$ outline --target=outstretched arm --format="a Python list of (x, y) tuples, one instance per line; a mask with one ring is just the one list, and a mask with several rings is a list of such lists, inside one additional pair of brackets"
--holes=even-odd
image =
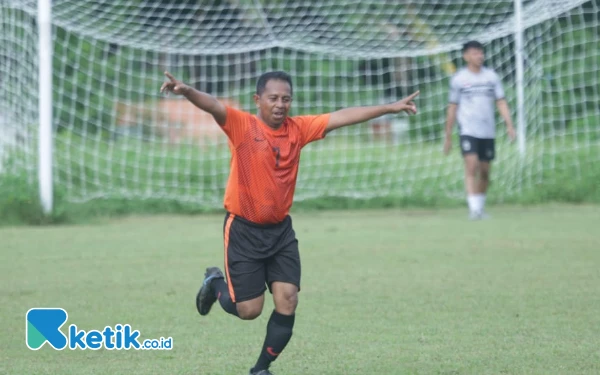
[(391, 113), (398, 113), (404, 111), (410, 114), (414, 114), (417, 112), (417, 108), (413, 100), (413, 99), (419, 95), (419, 90), (409, 96), (397, 102), (383, 105), (368, 106), (360, 107), (352, 107), (339, 110), (331, 113), (330, 116), (329, 122), (324, 132), (327, 133), (338, 128), (363, 122)]
[(497, 101), (497, 105), (499, 112), (501, 116), (504, 120), (507, 128), (507, 133), (510, 139), (510, 140), (514, 140), (516, 137), (515, 129), (514, 128), (511, 117), (509, 108), (506, 99), (501, 99)]
[(220, 126), (224, 126), (226, 117), (226, 109), (223, 103), (219, 102), (216, 98), (209, 94), (197, 90), (174, 78), (169, 72), (165, 72), (165, 75), (169, 78), (169, 82), (165, 82), (161, 87), (160, 92), (172, 92), (178, 95), (182, 95), (188, 99), (193, 104), (197, 107), (211, 114)]

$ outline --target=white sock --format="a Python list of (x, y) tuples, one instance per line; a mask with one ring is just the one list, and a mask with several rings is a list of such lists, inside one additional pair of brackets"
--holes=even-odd
[(474, 195), (475, 203), (475, 210), (478, 212), (482, 212), (484, 208), (485, 204), (485, 194), (476, 194)]
[(478, 208), (478, 199), (477, 195), (468, 195), (467, 197), (467, 201), (470, 213), (471, 212), (477, 212)]
[(485, 204), (486, 195), (484, 194), (472, 194), (474, 195), (469, 195), (468, 200), (469, 204), (469, 208), (471, 212), (475, 212), (479, 213), (483, 211)]

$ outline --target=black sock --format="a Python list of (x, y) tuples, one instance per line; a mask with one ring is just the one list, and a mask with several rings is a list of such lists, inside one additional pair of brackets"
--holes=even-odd
[(238, 316), (236, 305), (231, 300), (227, 284), (223, 278), (213, 279), (211, 287), (212, 287), (216, 297), (224, 311), (235, 316)]
[(295, 315), (283, 315), (273, 310), (267, 326), (267, 332), (261, 353), (253, 370), (256, 371), (267, 369), (273, 361), (275, 361), (279, 354), (282, 352), (292, 336), (292, 333), (295, 319)]

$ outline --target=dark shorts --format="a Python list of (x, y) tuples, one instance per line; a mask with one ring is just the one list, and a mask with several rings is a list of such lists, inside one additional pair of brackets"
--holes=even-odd
[(298, 244), (292, 225), (291, 217), (287, 216), (281, 223), (269, 225), (262, 225), (250, 222), (238, 216), (229, 213), (225, 214), (224, 230), (225, 260), (226, 277), (231, 296), (233, 302), (241, 302), (253, 299), (263, 294), (267, 289), (271, 290), (271, 283), (275, 281), (290, 283), (296, 285), (300, 290), (301, 269)]
[(460, 135), (460, 146), (462, 155), (469, 154), (473, 153), (478, 155), (478, 160), (486, 162), (492, 161), (495, 157), (495, 139), (487, 139), (472, 137), (473, 136)]

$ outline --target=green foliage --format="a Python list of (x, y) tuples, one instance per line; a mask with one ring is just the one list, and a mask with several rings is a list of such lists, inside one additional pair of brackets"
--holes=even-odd
[[(163, 79), (163, 64), (171, 57), (187, 69), (175, 73), (178, 77), (215, 94), (234, 96), (245, 108), (250, 108), (254, 82), (247, 78), (271, 69), (281, 69), (294, 72), (295, 96), (295, 110), (297, 114), (331, 111), (349, 105), (365, 105), (382, 102), (397, 94), (399, 84), (405, 95), (416, 88), (422, 91), (420, 121), (411, 128), (410, 135), (417, 141), (438, 141), (442, 133), (447, 100), (448, 74), (441, 69), (442, 61), (438, 55), (417, 56), (400, 65), (391, 58), (342, 57), (282, 48), (271, 48), (245, 55), (191, 56), (166, 56), (157, 51), (142, 51), (77, 34), (57, 26), (54, 58), (56, 87), (54, 112), (59, 129), (67, 128), (80, 132), (93, 133), (101, 129), (109, 129), (115, 124), (114, 107), (116, 101), (147, 101), (157, 98), (157, 89)], [(575, 10), (571, 15), (539, 24), (527, 29), (525, 37), (527, 56), (525, 76), (528, 102), (534, 101), (539, 108), (527, 114), (528, 129), (535, 135), (557, 130), (567, 130), (572, 120), (592, 114), (598, 114), (598, 88), (600, 80), (599, 28)], [(494, 1), (482, 6), (463, 1), (432, 5), (423, 4), (420, 13), (408, 14), (428, 29), (422, 33), (434, 44), (444, 43), (444, 28), (465, 25), (477, 28), (487, 24), (476, 25), (468, 18), (475, 12), (494, 14), (504, 20), (506, 12), (512, 12), (513, 3), (509, 1)], [(76, 12), (69, 6), (56, 6), (61, 16), (83, 17), (90, 27), (109, 30), (124, 22), (149, 22), (150, 9), (138, 14), (139, 20), (124, 20), (126, 14), (135, 14), (136, 2), (109, 4), (102, 7), (83, 6)], [(509, 100), (514, 111), (514, 44), (511, 36), (490, 42), (487, 60), (502, 73)], [(364, 4), (371, 14), (379, 14), (380, 18), (365, 20), (361, 12), (340, 16), (327, 5), (325, 11), (338, 20), (345, 19), (354, 33), (372, 33), (369, 27), (356, 28), (368, 21), (379, 27), (384, 23), (397, 22), (387, 16), (394, 9), (401, 14), (406, 12), (407, 4), (395, 4), (393, 8)], [(286, 9), (287, 0), (264, 4), (266, 13), (274, 18)], [(393, 71), (405, 71), (406, 83), (392, 82)], [(462, 66), (460, 51), (453, 51), (447, 58), (458, 66)], [(597, 6), (590, 3), (585, 6), (589, 12), (597, 11)], [(179, 10), (172, 9), (175, 13), (162, 16), (178, 17)], [(102, 14), (114, 16), (110, 24)], [(452, 15), (452, 22), (448, 22), (447, 16)], [(248, 3), (247, 11), (255, 5)], [(228, 77), (222, 81), (215, 77)]]
[(3, 175), (0, 181), (0, 226), (13, 225), (46, 225), (87, 223), (98, 219), (138, 214), (163, 214), (167, 213), (186, 214), (198, 214), (214, 212), (218, 210), (189, 205), (180, 201), (164, 199), (136, 199), (114, 198), (98, 199), (83, 203), (75, 203), (67, 201), (64, 189), (59, 186), (54, 187), (53, 210), (50, 215), (44, 214), (39, 197), (39, 190), (35, 183), (30, 183), (28, 178), (24, 175)]
[[(543, 117), (544, 131), (561, 130), (579, 131), (576, 129), (569, 129), (570, 125), (580, 125), (579, 119), (594, 114), (598, 115), (598, 88), (600, 84), (600, 72), (597, 68), (600, 64), (600, 39), (597, 35), (600, 31), (599, 27), (580, 27), (584, 21), (576, 15), (556, 22), (553, 26), (543, 32), (548, 34), (547, 41), (540, 47), (547, 52), (537, 63), (543, 68), (542, 91)], [(595, 129), (600, 129), (600, 123), (596, 122)]]
[(578, 154), (582, 160), (591, 160), (589, 153), (594, 152), (593, 150), (582, 150), (569, 153), (563, 153), (556, 155), (546, 156), (542, 163), (549, 167), (552, 158), (554, 167), (545, 169), (540, 182), (536, 184), (528, 191), (513, 201), (526, 204), (535, 204), (549, 202), (592, 203), (600, 203), (600, 164), (589, 161), (581, 163), (576, 160), (573, 156)]
[(28, 177), (24, 174), (10, 174), (4, 175), (0, 178), (0, 225), (14, 225), (21, 224), (38, 225), (57, 224), (67, 222), (68, 215), (61, 203), (64, 201), (60, 191), (57, 191), (55, 197), (58, 198), (59, 204), (49, 216), (45, 215), (39, 200), (39, 190), (33, 185), (29, 181)]
[[(115, 102), (155, 100), (163, 77), (162, 64), (171, 57), (175, 66), (186, 66), (175, 75), (190, 84), (210, 85), (216, 92), (233, 96), (246, 108), (250, 108), (255, 76), (266, 70), (283, 69), (294, 73), (295, 100), (293, 114), (328, 112), (347, 106), (379, 103), (398, 96), (391, 72), (404, 71), (408, 81), (400, 84), (404, 94), (415, 89), (421, 90), (419, 115), (410, 121), (408, 144), (436, 148), (430, 155), (437, 153), (443, 131), (447, 101), (448, 74), (442, 70), (440, 56), (421, 55), (399, 64), (392, 58), (345, 57), (280, 48), (272, 48), (243, 55), (191, 56), (166, 56), (157, 51), (145, 51), (117, 45), (56, 26), (54, 53), (54, 115), (59, 134), (56, 140), (55, 211), (50, 218), (41, 214), (35, 178), (17, 167), (0, 180), (0, 223), (22, 223), (37, 224), (75, 222), (100, 216), (168, 212), (200, 213), (216, 205), (215, 197), (222, 197), (227, 175), (227, 149), (210, 149), (210, 159), (197, 148), (183, 146), (174, 151), (165, 146), (129, 140), (124, 144), (109, 138), (115, 124)], [(598, 2), (587, 2), (582, 9), (526, 29), (526, 119), (529, 139), (550, 144), (549, 148), (560, 154), (545, 153), (532, 163), (542, 163), (539, 184), (526, 186), (519, 194), (508, 194), (505, 202), (536, 203), (549, 201), (600, 202), (598, 182), (600, 175), (592, 145), (600, 139), (600, 120), (598, 88), (600, 84), (600, 30), (597, 21)], [(362, 156), (354, 158), (343, 145), (338, 147), (329, 150), (313, 149), (303, 154), (303, 160), (328, 161), (319, 174), (301, 168), (300, 192), (308, 186), (324, 195), (328, 192), (322, 176), (344, 174), (336, 180), (339, 187), (346, 184), (349, 196), (361, 175), (362, 189), (382, 194), (381, 178), (398, 172), (378, 147), (361, 146)], [(385, 198), (359, 199), (332, 197), (304, 200), (296, 204), (296, 209), (428, 206), (436, 207), (461, 205), (460, 200), (448, 198), (448, 192), (436, 177), (427, 177), (407, 189), (400, 180), (387, 184)], [(478, 33), (469, 27), (488, 27), (484, 21), (473, 25), (472, 14), (497, 14), (500, 22), (512, 11), (513, 1), (488, 2), (484, 7), (465, 1), (421, 5), (418, 13), (428, 15), (417, 20), (436, 27), (432, 35), (443, 38), (445, 28), (466, 27), (460, 32)], [(146, 8), (136, 13), (144, 1), (134, 1), (75, 6), (56, 4), (55, 11), (63, 17), (79, 19), (93, 30), (108, 32), (121, 25), (146, 24), (152, 12)], [(332, 4), (320, 7), (330, 18), (321, 20), (325, 25), (346, 16), (345, 32), (351, 29), (367, 41), (373, 31), (369, 26), (388, 22), (405, 24), (406, 19), (396, 20), (389, 14), (405, 14), (410, 5), (397, 3), (392, 5), (358, 4), (365, 12), (340, 15)], [(514, 44), (511, 35), (491, 42), (486, 59), (501, 72), (513, 114), (515, 110)], [(275, 19), (296, 3), (290, 0), (262, 1), (267, 15)], [(18, 104), (26, 108), (38, 98), (10, 79), (6, 84), (10, 92), (25, 92)], [(17, 25), (13, 30), (3, 24), (3, 31), (12, 35), (7, 40), (26, 40), (26, 28)], [(196, 3), (188, 0), (161, 16), (177, 18), (185, 7)], [(13, 51), (20, 60), (28, 58), (28, 43), (14, 46)], [(411, 166), (424, 164), (409, 148), (403, 161)], [(499, 166), (501, 176), (527, 175), (528, 171), (507, 171), (511, 167)], [(444, 163), (434, 163), (430, 176), (443, 176)], [(447, 56), (458, 66), (462, 65), (460, 51), (454, 51)], [(148, 198), (150, 193), (181, 197), (177, 200)], [(16, 67), (13, 76), (26, 76), (30, 66)], [(22, 11), (9, 9), (7, 15), (16, 19), (23, 17)], [(84, 203), (68, 203), (89, 196), (101, 197)], [(380, 16), (365, 20), (368, 6)], [(168, 32), (174, 35), (188, 26), (183, 23)], [(458, 178), (449, 183), (453, 191), (459, 191)], [(244, 0), (248, 12), (257, 3)], [(123, 191), (133, 192), (134, 199), (124, 198)], [(217, 7), (231, 3), (217, 1), (210, 4)], [(316, 32), (305, 38), (317, 38), (320, 34)], [(198, 191), (210, 192), (198, 198)], [(122, 32), (136, 33), (133, 29)]]
[(569, 123), (568, 127), (570, 131), (569, 135), (567, 136), (567, 140), (572, 141), (578, 141), (582, 143), (588, 142), (592, 142), (600, 140), (600, 115), (592, 115), (574, 119)]
[(104, 128), (110, 128), (115, 123), (114, 108), (117, 101), (144, 101), (156, 96), (163, 75), (158, 66), (146, 66), (145, 61), (156, 60), (156, 53), (137, 50), (126, 47), (117, 47), (108, 42), (80, 37), (61, 28), (56, 28), (56, 38), (54, 56), (54, 115), (59, 131), (67, 127), (78, 132), (95, 133)]
[[(82, 140), (73, 136), (67, 141), (65, 132), (57, 143), (55, 181), (54, 212), (48, 218), (42, 213), (36, 179), (17, 168), (8, 168), (12, 173), (2, 175), (0, 182), (0, 225), (82, 223), (101, 218), (138, 214), (159, 214), (164, 213), (197, 214), (222, 211), (220, 208), (228, 171), (228, 150), (213, 149), (203, 153), (197, 147), (189, 146), (170, 151), (154, 144), (147, 143), (133, 144), (128, 148)], [(386, 176), (403, 173), (385, 157), (391, 152), (397, 153), (396, 162), (401, 159), (403, 165), (419, 165), (423, 163), (406, 145), (394, 148), (365, 144), (359, 149), (370, 156), (357, 159), (349, 157), (347, 145), (334, 138), (323, 142), (329, 142), (328, 148), (308, 148), (303, 153), (297, 192), (298, 197), (307, 191), (318, 192), (322, 197), (297, 201), (294, 206), (294, 211), (310, 211), (326, 209), (343, 209), (441, 207), (462, 207), (465, 201), (460, 197), (452, 197), (449, 191), (462, 192), (462, 176), (458, 168), (455, 176), (442, 177), (449, 164), (433, 162), (426, 174), (406, 185), (400, 180), (382, 184)], [(558, 149), (569, 151), (536, 155), (535, 164), (541, 166), (542, 173), (531, 185), (525, 181), (518, 192), (511, 192), (511, 185), (496, 186), (500, 177), (521, 179), (526, 172), (509, 161), (495, 164), (489, 199), (491, 203), (541, 204), (551, 202), (600, 203), (600, 163), (594, 163), (593, 148), (574, 149), (575, 143), (567, 143)], [(381, 195), (376, 198), (351, 198), (341, 195), (330, 195), (331, 183), (336, 185), (335, 191), (351, 193), (356, 191), (358, 182), (362, 191)], [(317, 169), (305, 167), (326, 158), (330, 161)], [(426, 152), (441, 158), (438, 145), (433, 145), (431, 150)], [(545, 148), (531, 140), (530, 149)], [(83, 191), (87, 197), (99, 197), (81, 202)], [(158, 194), (177, 198), (156, 198)], [(323, 179), (322, 176), (337, 176), (335, 179)], [(221, 157), (206, 158), (207, 153)]]

